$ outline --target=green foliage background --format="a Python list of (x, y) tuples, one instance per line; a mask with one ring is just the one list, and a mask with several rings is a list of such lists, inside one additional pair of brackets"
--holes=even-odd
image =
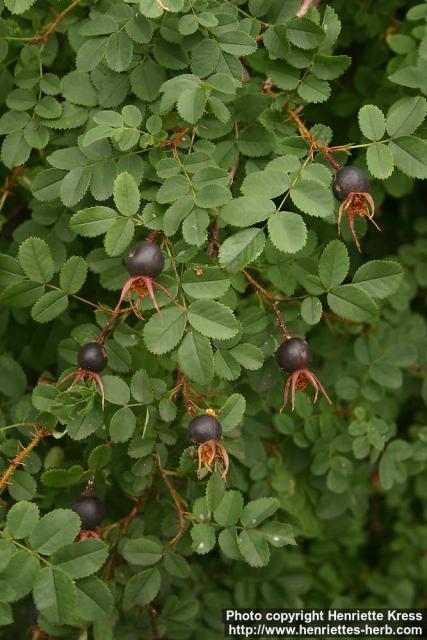
[[(221, 607), (343, 607), (364, 606), (425, 607), (427, 525), (426, 328), (423, 316), (426, 286), (427, 227), (422, 179), (426, 179), (427, 3), (398, 0), (320, 3), (298, 18), (298, 0), (161, 0), (120, 1), (6, 0), (0, 2), (1, 193), (0, 198), (0, 464), (4, 471), (41, 424), (45, 434), (14, 472), (2, 496), (0, 544), (0, 637), (23, 637), (31, 622), (32, 597), (40, 612), (37, 625), (50, 637), (134, 640), (163, 635), (172, 639), (222, 638)], [(104, 412), (94, 384), (84, 381), (68, 392), (56, 382), (75, 368), (79, 346), (95, 338), (110, 316), (127, 275), (123, 260), (131, 245), (157, 230), (167, 266), (159, 279), (179, 304), (158, 293), (160, 316), (145, 298), (140, 307), (145, 321), (124, 314), (107, 341), (106, 404)], [(334, 402), (312, 405), (299, 391), (295, 412), (280, 412), (285, 378), (273, 357), (282, 338), (267, 297), (248, 282), (247, 273), (276, 300), (291, 333), (307, 336), (314, 353), (313, 367)], [(364, 252), (357, 253), (346, 221), (337, 240), (337, 204), (330, 189), (334, 171), (318, 147), (340, 146), (333, 158), (369, 169), (380, 234), (362, 218), (356, 221)], [(210, 408), (218, 413), (231, 463), (226, 486), (217, 473), (197, 481), (195, 453), (185, 437), (188, 418), (177, 384), (177, 370), (183, 371), (200, 411)], [(99, 540), (75, 541), (81, 523), (70, 507), (91, 477), (108, 510)], [(288, 111), (299, 115), (318, 145), (313, 154)]]

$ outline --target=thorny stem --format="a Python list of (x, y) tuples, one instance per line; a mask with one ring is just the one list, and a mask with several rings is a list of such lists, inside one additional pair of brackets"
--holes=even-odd
[(179, 521), (179, 528), (178, 532), (174, 538), (168, 543), (167, 547), (171, 547), (175, 545), (185, 533), (186, 525), (185, 516), (186, 512), (184, 508), (180, 497), (168, 476), (167, 471), (162, 468), (160, 458), (157, 453), (157, 460), (159, 472), (163, 479), (167, 487), (175, 506), (178, 515)]
[(285, 339), (291, 338), (291, 335), (285, 323), (278, 307), (278, 302), (275, 296), (271, 294), (265, 289), (245, 270), (243, 270), (243, 273), (249, 282), (255, 289), (258, 294), (262, 298), (267, 300), (271, 306), (273, 313), (278, 324)]
[(316, 150), (321, 152), (325, 159), (335, 171), (339, 171), (340, 166), (336, 160), (332, 156), (330, 147), (321, 143), (315, 139), (295, 111), (292, 110), (290, 106), (287, 106), (287, 111), (290, 117), (297, 126), (301, 136), (303, 138), (310, 144), (310, 149), (309, 154), (312, 155)]
[(2, 210), (7, 198), (12, 194), (12, 189), (15, 185), (19, 174), (23, 171), (23, 166), (16, 166), (13, 170), (10, 176), (6, 180), (3, 186), (0, 190), (2, 194), (0, 200), (0, 211)]
[(180, 392), (182, 392), (183, 403), (187, 411), (192, 418), (196, 416), (197, 412), (194, 404), (190, 397), (193, 393), (193, 391), (190, 386), (189, 386), (184, 374), (181, 370), (178, 370), (177, 379), (176, 392), (174, 393), (173, 400), (176, 403)]
[(50, 431), (45, 431), (39, 428), (35, 433), (32, 439), (28, 445), (24, 448), (11, 460), (9, 465), (2, 475), (0, 479), (0, 495), (5, 488), (10, 482), (11, 477), (18, 466), (23, 463), (23, 461), (29, 454), (38, 444), (45, 436), (50, 435)]
[(42, 36), (44, 42), (49, 36), (55, 32), (57, 28), (61, 21), (79, 5), (81, 0), (74, 0), (71, 4), (66, 7), (62, 12), (58, 14), (54, 20), (48, 25)]

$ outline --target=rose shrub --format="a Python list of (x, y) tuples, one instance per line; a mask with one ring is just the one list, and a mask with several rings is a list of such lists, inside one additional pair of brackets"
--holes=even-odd
[(1, 637), (65, 638), (103, 640), (222, 638), (222, 607), (347, 607), (362, 606), (425, 607), (427, 528), (426, 326), (423, 314), (426, 290), (427, 229), (423, 181), (427, 176), (427, 3), (404, 0), (323, 1), (279, 0), (60, 0), (0, 0), (1, 83), (0, 308), (0, 613)]

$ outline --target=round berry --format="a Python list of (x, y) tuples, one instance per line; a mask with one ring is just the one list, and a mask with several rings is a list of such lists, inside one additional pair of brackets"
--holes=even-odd
[(79, 515), (81, 522), (81, 529), (90, 531), (95, 530), (100, 524), (104, 518), (106, 512), (104, 503), (99, 497), (92, 495), (82, 495), (73, 503), (72, 510), (74, 511)]
[(345, 200), (350, 193), (364, 193), (369, 192), (369, 182), (367, 174), (360, 168), (352, 166), (345, 166), (336, 173), (333, 183), (333, 191), (336, 198), (341, 202)]
[(127, 259), (127, 268), (131, 276), (141, 276), (156, 277), (161, 273), (164, 267), (164, 257), (162, 251), (155, 243), (148, 241), (143, 241), (134, 247)]
[(78, 354), (78, 363), (81, 368), (91, 372), (100, 372), (107, 366), (107, 358), (102, 347), (96, 342), (90, 342), (82, 346)]
[(307, 342), (303, 339), (297, 337), (293, 337), (284, 341), (280, 346), (277, 353), (278, 362), (281, 368), (289, 373), (291, 373), (301, 369), (308, 368), (311, 362), (312, 358), (311, 350)]
[(213, 440), (217, 441), (221, 438), (222, 432), (222, 426), (214, 417), (208, 414), (203, 414), (193, 418), (188, 425), (188, 436), (191, 441), (201, 444)]

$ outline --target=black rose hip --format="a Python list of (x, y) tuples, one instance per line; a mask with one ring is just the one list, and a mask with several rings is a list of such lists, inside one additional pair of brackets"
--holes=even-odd
[(213, 415), (206, 413), (193, 417), (189, 423), (187, 432), (189, 440), (198, 445), (198, 458), (199, 462), (198, 469), (198, 476), (200, 477), (203, 465), (209, 472), (213, 472), (212, 464), (218, 465), (222, 476), (225, 480), (228, 472), (229, 460), (227, 452), (221, 441), (222, 431), (222, 427), (219, 421)]
[(211, 440), (215, 440), (218, 441), (222, 435), (222, 428), (220, 423), (212, 416), (208, 414), (203, 414), (193, 418), (188, 425), (188, 436), (191, 441), (201, 444)]
[(285, 341), (281, 344), (277, 353), (277, 357), (280, 367), (289, 373), (302, 369), (308, 368), (311, 363), (312, 357), (311, 349), (306, 341), (296, 336)]
[(73, 503), (72, 510), (74, 511), (79, 515), (82, 529), (86, 531), (95, 531), (105, 517), (106, 511), (105, 506), (102, 500), (98, 497), (94, 495), (82, 495)]
[[(163, 253), (158, 245), (150, 239), (139, 243), (132, 249), (127, 258), (127, 268), (130, 275), (123, 286), (118, 303), (116, 307), (116, 311), (120, 308), (122, 301), (128, 296), (130, 304), (135, 314), (139, 319), (143, 318), (137, 306), (148, 293), (155, 309), (160, 312), (154, 293), (154, 287), (160, 290), (171, 300), (176, 304), (175, 300), (169, 291), (161, 284), (154, 280), (163, 270), (165, 262)], [(138, 302), (135, 306), (133, 299), (133, 294), (136, 294)]]
[(355, 228), (355, 219), (357, 216), (362, 217), (366, 217), (373, 223), (376, 228), (380, 230), (380, 228), (374, 220), (375, 210), (375, 203), (369, 191), (369, 181), (366, 172), (357, 167), (347, 166), (338, 170), (334, 178), (332, 186), (333, 192), (340, 204), (338, 215), (338, 234), (340, 236), (342, 216), (345, 211), (351, 232), (355, 241), (358, 251), (361, 251), (360, 243)]
[(153, 278), (158, 276), (162, 271), (164, 267), (164, 257), (162, 251), (155, 243), (148, 241), (143, 241), (134, 247), (127, 259), (127, 268), (131, 276), (147, 276)]
[(282, 410), (288, 401), (289, 392), (291, 389), (291, 397), (292, 411), (295, 407), (296, 390), (304, 390), (310, 382), (315, 391), (314, 403), (316, 402), (320, 391), (331, 405), (331, 402), (324, 388), (316, 376), (309, 369), (312, 359), (312, 353), (307, 341), (298, 337), (291, 337), (286, 339), (280, 346), (277, 352), (277, 359), (280, 367), (285, 371), (290, 374), (284, 386), (284, 400)]
[(334, 194), (339, 201), (342, 202), (347, 198), (350, 193), (364, 193), (369, 192), (369, 182), (367, 174), (361, 168), (350, 166), (345, 166), (338, 171), (333, 182), (333, 190)]
[(101, 345), (96, 342), (89, 342), (82, 346), (78, 354), (78, 363), (81, 368), (91, 372), (100, 372), (107, 366), (107, 357)]

